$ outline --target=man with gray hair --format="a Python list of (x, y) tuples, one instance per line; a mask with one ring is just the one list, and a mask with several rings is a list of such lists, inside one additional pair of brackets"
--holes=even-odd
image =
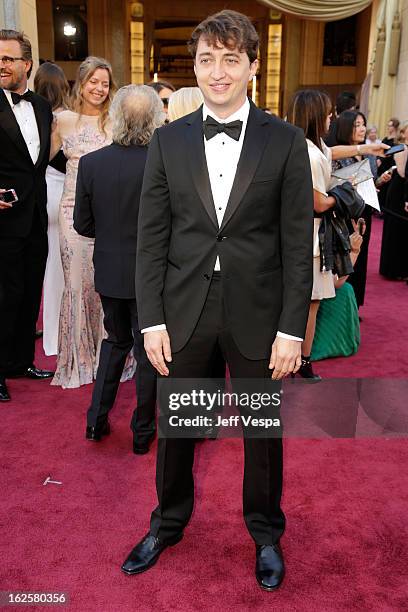
[(163, 104), (155, 91), (147, 86), (128, 85), (118, 90), (110, 109), (113, 144), (81, 157), (79, 164), (74, 213), (74, 228), (81, 235), (95, 238), (94, 252), (95, 286), (100, 295), (104, 313), (104, 325), (108, 336), (102, 343), (97, 375), (91, 403), (87, 417), (86, 439), (99, 442), (102, 437), (111, 433), (108, 415), (113, 405), (127, 355), (133, 345), (137, 365), (136, 374), (137, 406), (130, 425), (133, 432), (133, 449), (136, 454), (146, 454), (155, 433), (156, 374), (145, 353), (142, 336), (139, 329), (135, 295), (135, 271), (138, 209), (148, 145), (155, 129), (164, 123)]

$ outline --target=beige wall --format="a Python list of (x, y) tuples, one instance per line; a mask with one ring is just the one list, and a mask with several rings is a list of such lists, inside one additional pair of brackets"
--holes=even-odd
[[(102, 56), (112, 63), (114, 76), (120, 86), (128, 82), (126, 51), (125, 53), (128, 36), (128, 31), (126, 17), (126, 2), (118, 0), (88, 0), (87, 4), (88, 26), (88, 51), (90, 55)], [(54, 60), (54, 40), (53, 23), (52, 0), (37, 0), (39, 47), (39, 56), (44, 59)], [(69, 80), (74, 80), (80, 62), (71, 61), (67, 62), (59, 61), (58, 63), (64, 71)]]
[(357, 16), (357, 66), (323, 66), (322, 62), (323, 54), (325, 22), (303, 21), (302, 26), (302, 42), (300, 72), (299, 78), (301, 86), (314, 86), (318, 85), (327, 86), (334, 86), (351, 85), (360, 86), (364, 80), (366, 74), (371, 17), (371, 6)]
[(367, 67), (371, 17), (371, 9), (370, 7), (358, 15), (357, 29), (358, 33), (357, 66), (353, 67), (330, 67), (322, 65), (325, 23), (321, 22), (301, 20), (291, 17), (286, 17), (284, 21), (282, 89), (282, 112), (286, 112), (289, 100), (297, 89), (310, 87), (326, 89), (334, 101), (338, 92), (344, 89), (358, 91), (366, 76)]

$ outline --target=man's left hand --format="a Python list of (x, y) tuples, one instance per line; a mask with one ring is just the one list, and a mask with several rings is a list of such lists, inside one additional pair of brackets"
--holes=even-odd
[(272, 380), (279, 380), (285, 377), (291, 373), (296, 373), (299, 369), (301, 365), (301, 347), (302, 343), (300, 341), (277, 337), (276, 338), (272, 346), (272, 348), (269, 369), (273, 370), (272, 375)]

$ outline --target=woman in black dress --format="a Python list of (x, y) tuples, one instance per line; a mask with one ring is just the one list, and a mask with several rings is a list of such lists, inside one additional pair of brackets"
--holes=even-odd
[[(368, 250), (371, 232), (372, 218), (372, 207), (366, 206), (363, 214), (366, 224), (366, 228), (359, 256), (353, 272), (347, 281), (352, 285), (355, 292), (358, 308), (364, 304), (368, 258)], [(336, 134), (337, 144), (346, 145), (357, 145), (365, 142), (366, 130), (366, 118), (360, 111), (352, 110), (348, 110), (340, 114), (337, 121), (337, 129)], [(378, 179), (378, 171), (376, 157), (372, 155), (363, 156), (358, 155), (338, 160), (333, 163), (333, 169), (351, 165), (365, 158), (369, 159), (371, 171), (373, 175), (375, 183), (378, 188), (387, 183), (391, 178), (391, 174), (385, 172)]]
[[(388, 145), (391, 147), (399, 143), (399, 131), (400, 121), (395, 117), (389, 119), (387, 126), (387, 136), (382, 141), (383, 143)], [(377, 160), (378, 172), (379, 176), (390, 169), (395, 163), (394, 156), (389, 156)], [(383, 186), (378, 195), (381, 211), (383, 211), (385, 204), (390, 183)]]
[(405, 151), (394, 155), (397, 171), (393, 173), (393, 177), (389, 187), (385, 204), (383, 208), (384, 218), (383, 234), (382, 239), (380, 265), (380, 274), (390, 279), (401, 280), (408, 280), (408, 206), (406, 203), (408, 200), (407, 177), (408, 167), (407, 163), (408, 155), (408, 126), (405, 126), (404, 135)]

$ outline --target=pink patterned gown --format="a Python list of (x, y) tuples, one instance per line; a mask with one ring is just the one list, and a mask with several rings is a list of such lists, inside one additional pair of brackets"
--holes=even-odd
[[(59, 325), (57, 367), (51, 384), (69, 388), (74, 388), (92, 382), (96, 376), (101, 342), (104, 336), (103, 313), (99, 295), (94, 288), (94, 270), (92, 261), (94, 240), (78, 235), (73, 228), (73, 213), (75, 198), (76, 181), (79, 159), (83, 155), (111, 144), (111, 135), (108, 127), (106, 135), (99, 129), (97, 116), (80, 115), (70, 111), (63, 111), (58, 115), (57, 128), (67, 162), (66, 175), (59, 213), (59, 224), (61, 255), (65, 284), (62, 298)], [(130, 377), (133, 373), (133, 360), (129, 358), (122, 379)]]

